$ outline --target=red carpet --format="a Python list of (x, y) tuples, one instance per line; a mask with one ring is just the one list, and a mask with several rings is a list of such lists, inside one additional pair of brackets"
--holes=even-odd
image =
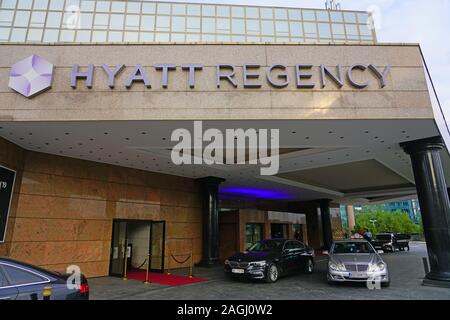
[[(207, 279), (193, 277), (192, 279), (187, 276), (173, 275), (168, 275), (160, 273), (149, 273), (150, 282), (155, 283), (172, 286), (177, 286), (195, 283), (207, 281)], [(130, 270), (127, 274), (127, 278), (134, 280), (145, 281), (146, 272), (142, 270)]]

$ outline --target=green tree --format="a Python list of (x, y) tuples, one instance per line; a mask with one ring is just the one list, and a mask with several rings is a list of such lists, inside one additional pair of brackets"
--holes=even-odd
[(390, 232), (411, 234), (416, 233), (421, 233), (421, 226), (413, 223), (407, 213), (399, 211), (395, 212), (391, 212), (378, 210), (377, 211), (363, 212), (357, 213), (355, 216), (356, 223), (355, 228), (353, 231), (356, 232), (366, 229), (370, 230), (374, 234)]

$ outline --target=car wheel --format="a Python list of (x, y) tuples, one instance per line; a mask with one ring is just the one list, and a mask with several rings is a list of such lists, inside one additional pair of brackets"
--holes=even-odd
[(381, 282), (381, 286), (385, 288), (391, 287), (390, 286), (390, 281), (382, 283)]
[(304, 272), (308, 274), (312, 274), (314, 270), (314, 263), (312, 259), (307, 259), (305, 266)]
[(266, 275), (265, 279), (267, 283), (273, 283), (277, 281), (279, 276), (279, 271), (278, 267), (274, 264), (270, 264), (267, 268)]

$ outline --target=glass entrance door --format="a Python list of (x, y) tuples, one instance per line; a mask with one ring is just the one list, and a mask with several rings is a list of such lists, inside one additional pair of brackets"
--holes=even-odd
[(164, 272), (164, 266), (165, 244), (165, 221), (152, 221), (151, 224), (150, 242), (151, 258), (151, 262), (150, 267), (151, 271), (156, 272)]
[(113, 232), (111, 249), (110, 266), (110, 274), (116, 276), (123, 276), (124, 272), (124, 262), (127, 238), (127, 221), (113, 221)]

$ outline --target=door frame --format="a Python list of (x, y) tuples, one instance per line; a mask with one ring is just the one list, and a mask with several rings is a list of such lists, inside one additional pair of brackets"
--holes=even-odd
[[(149, 223), (149, 252), (151, 255), (151, 240), (152, 242), (151, 235), (152, 225), (158, 223), (163, 223), (163, 232), (162, 239), (163, 237), (162, 250), (162, 258), (161, 269), (153, 269), (149, 268), (149, 271), (159, 273), (164, 273), (165, 261), (165, 253), (166, 231), (166, 220), (154, 220), (130, 219), (119, 218), (115, 219), (112, 219), (112, 231), (110, 243), (110, 252), (109, 261), (108, 276), (124, 276), (117, 274), (112, 274), (111, 271), (112, 265), (113, 243), (115, 231), (115, 223), (125, 222), (126, 223), (130, 222), (139, 223)], [(126, 225), (125, 237), (126, 243), (128, 239), (127, 226)]]

